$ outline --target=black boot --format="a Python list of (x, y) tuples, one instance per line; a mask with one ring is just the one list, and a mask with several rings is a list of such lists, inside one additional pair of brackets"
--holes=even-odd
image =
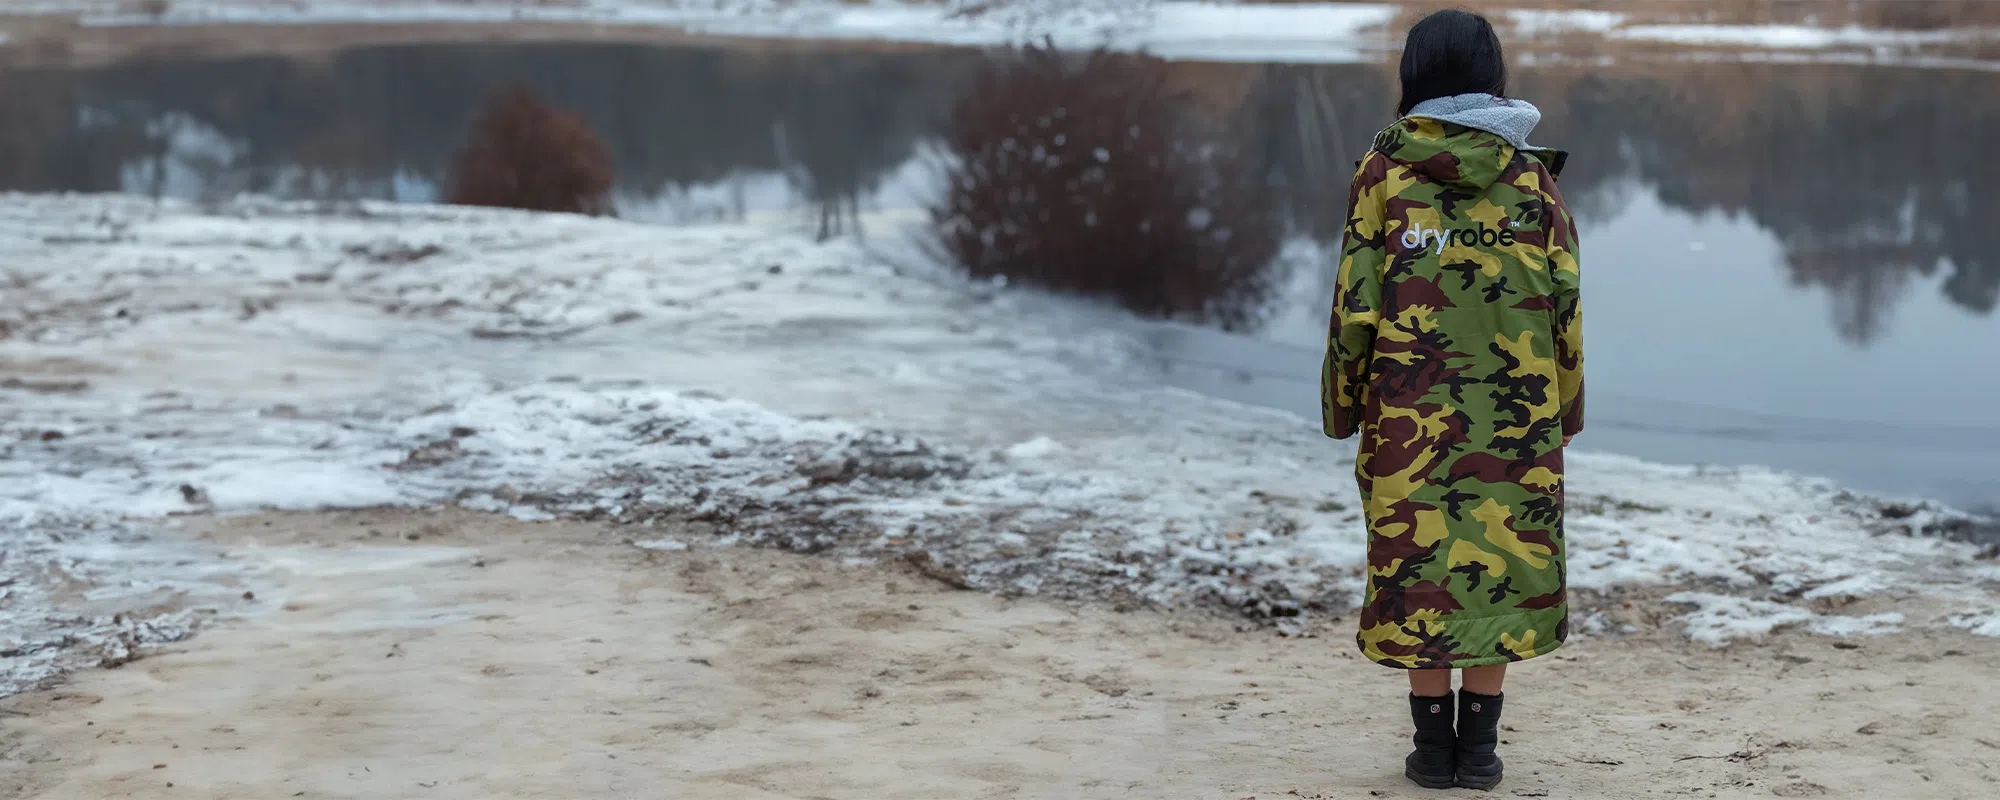
[(1430, 697), (1410, 696), (1412, 715), (1417, 729), (1413, 737), (1415, 749), (1406, 759), (1406, 777), (1421, 787), (1433, 789), (1448, 789), (1454, 787), (1457, 775), (1455, 751), (1457, 740), (1453, 728), (1453, 697), (1449, 694), (1442, 697)]
[(1502, 781), (1503, 764), (1496, 752), (1499, 741), (1498, 730), (1503, 695), (1482, 695), (1466, 691), (1459, 694), (1456, 754), (1456, 785), (1463, 788), (1491, 790)]

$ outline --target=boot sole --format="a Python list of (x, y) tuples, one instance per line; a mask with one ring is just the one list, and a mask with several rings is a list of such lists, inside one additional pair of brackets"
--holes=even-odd
[(1464, 788), (1485, 791), (1490, 791), (1499, 785), (1502, 781), (1503, 777), (1499, 775), (1489, 776), (1469, 776), (1461, 774), (1456, 777), (1455, 786), (1459, 788)]
[(1422, 788), (1443, 790), (1454, 788), (1459, 785), (1454, 778), (1440, 778), (1425, 776), (1412, 768), (1406, 767), (1406, 778)]

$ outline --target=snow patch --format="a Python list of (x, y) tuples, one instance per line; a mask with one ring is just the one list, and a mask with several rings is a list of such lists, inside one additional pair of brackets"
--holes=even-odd
[(1695, 611), (1678, 618), (1686, 624), (1689, 639), (1719, 648), (1738, 638), (1758, 639), (1783, 628), (1803, 625), (1816, 634), (1840, 637), (1896, 633), (1905, 620), (1901, 613), (1885, 613), (1859, 617), (1816, 614), (1808, 610), (1775, 602), (1701, 592), (1678, 592), (1665, 598), (1665, 602), (1695, 605)]
[(652, 540), (639, 541), (632, 543), (637, 547), (648, 550), (667, 552), (689, 550), (689, 544), (684, 541), (673, 539), (654, 539)]
[(1008, 447), (1005, 452), (1009, 459), (1018, 460), (1030, 460), (1044, 458), (1061, 450), (1062, 446), (1057, 442), (1047, 437), (1037, 437), (1028, 441)]
[(1955, 626), (1964, 628), (1976, 635), (1995, 637), (2000, 637), (2000, 610), (1955, 615), (1949, 618), (1949, 623)]
[(1834, 637), (1848, 637), (1866, 635), (1880, 635), (1898, 632), (1906, 617), (1902, 613), (1890, 612), (1857, 617), (1849, 616), (1822, 616), (1810, 622), (1808, 627), (1816, 634)]
[(1532, 10), (1518, 9), (1505, 12), (1505, 19), (1512, 25), (1516, 36), (1534, 37), (1574, 32), (1606, 33), (1625, 23), (1626, 15), (1615, 12), (1587, 10)]
[(1828, 28), (1793, 25), (1749, 25), (1663, 24), (1630, 26), (1610, 32), (1616, 38), (1656, 41), (1688, 45), (1714, 45), (1777, 49), (1820, 49), (1844, 46), (1883, 47), (1894, 46), (1917, 46), (2000, 39), (2000, 31), (1975, 28), (1926, 31), (1907, 31), (1864, 28), (1856, 26)]
[(146, 648), (182, 640), (218, 613), (240, 606), (242, 566), (207, 548), (153, 530), (157, 526), (106, 521), (46, 525), (31, 529), (10, 529), (0, 539), (0, 696), (34, 688), (51, 678), (80, 668), (120, 664), (138, 657)]
[(1885, 582), (1884, 576), (1877, 574), (1863, 574), (1832, 581), (1804, 591), (1802, 597), (1809, 600), (1850, 598), (1876, 594), (1891, 590), (1892, 586)]

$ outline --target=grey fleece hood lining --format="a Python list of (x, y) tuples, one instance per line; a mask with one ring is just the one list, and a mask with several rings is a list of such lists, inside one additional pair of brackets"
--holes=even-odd
[(1529, 144), (1527, 140), (1543, 116), (1536, 106), (1524, 100), (1504, 98), (1482, 93), (1472, 93), (1426, 100), (1413, 107), (1407, 116), (1433, 119), (1487, 132), (1501, 137), (1519, 150), (1540, 151), (1550, 149)]

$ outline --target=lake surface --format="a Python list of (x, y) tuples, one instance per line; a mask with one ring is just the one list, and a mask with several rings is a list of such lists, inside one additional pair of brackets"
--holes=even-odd
[[(1581, 445), (1675, 463), (1764, 464), (1879, 492), (1926, 495), (1973, 507), (2000, 507), (2000, 164), (1987, 151), (2000, 137), (2000, 80), (1990, 72), (1839, 65), (1656, 62), (1638, 65), (1521, 67), (1514, 90), (1549, 113), (1536, 140), (1573, 151), (1562, 185), (1583, 229), (1591, 421)], [(963, 51), (752, 51), (722, 47), (538, 43), (359, 47), (316, 59), (155, 57), (86, 69), (12, 69), (0, 75), (0, 191), (123, 191), (198, 199), (252, 192), (295, 198), (433, 201), (468, 124), (489, 92), (512, 82), (528, 83), (553, 104), (583, 113), (607, 141), (619, 168), (622, 215), (666, 224), (782, 213), (829, 233), (852, 230), (854, 210), (910, 208), (930, 197), (935, 177), (927, 147), (982, 55)], [(1390, 116), (1393, 75), (1376, 65), (1179, 64), (1175, 78), (1232, 121), (1296, 235), (1330, 243), (1340, 232), (1351, 165)], [(1173, 326), (1139, 326), (1152, 340), (1162, 381), (1222, 396), (1316, 415), (1317, 372), (1329, 298), (1324, 260), (1295, 276), (1254, 337)]]

